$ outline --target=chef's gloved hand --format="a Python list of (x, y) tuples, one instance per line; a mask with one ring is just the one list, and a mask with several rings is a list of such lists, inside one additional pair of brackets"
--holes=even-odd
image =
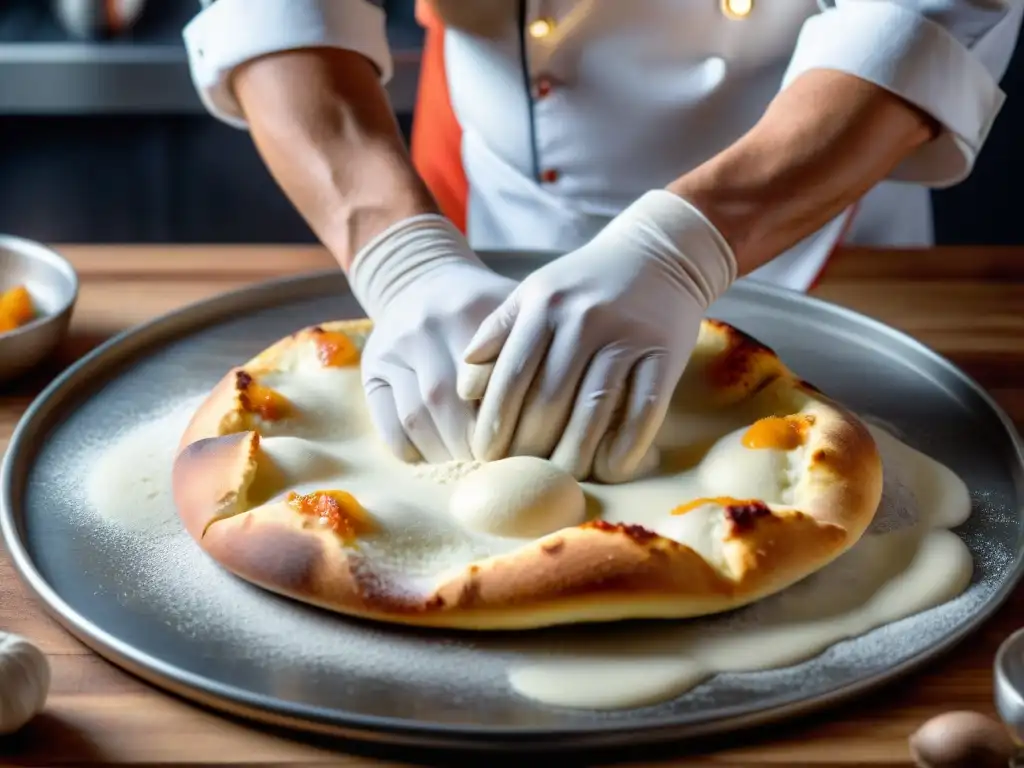
[(362, 376), (371, 418), (382, 439), (399, 458), (409, 461), (441, 462), (454, 459), (471, 459), (470, 441), (476, 404), (459, 399), (456, 387), (458, 365), (468, 342), (483, 319), (505, 299), (517, 283), (488, 269), (471, 250), (465, 238), (446, 218), (429, 213), (403, 220), (378, 235), (357, 254), (349, 271), (349, 281), (354, 294), (375, 325), (362, 355)]
[[(588, 244), (548, 264), (527, 277), (483, 323), (466, 350), (458, 390), (465, 400), (481, 399), (472, 444), (475, 457), (485, 460), (526, 454), (548, 458), (581, 480), (592, 475), (602, 482), (623, 482), (650, 468), (658, 453), (651, 447), (695, 343), (706, 308), (736, 279), (737, 265), (730, 247), (715, 227), (691, 205), (670, 191), (650, 191), (614, 219)], [(493, 362), (489, 379), (473, 374)]]

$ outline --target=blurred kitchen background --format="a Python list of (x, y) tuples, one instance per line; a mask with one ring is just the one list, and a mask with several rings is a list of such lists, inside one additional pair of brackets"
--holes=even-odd
[[(204, 112), (190, 81), (180, 30), (199, 8), (198, 0), (148, 0), (136, 24), (123, 34), (95, 39), (78, 37), (54, 10), (60, 0), (0, 0), (0, 230), (50, 242), (172, 243), (193, 242), (310, 242), (314, 239), (265, 171), (246, 133), (223, 126)], [(1024, 174), (1024, 47), (1021, 43), (1002, 85), (1009, 96), (973, 177), (959, 186), (935, 194), (937, 235), (940, 243), (1024, 244), (1024, 215), (1020, 211), (1020, 184)], [(404, 130), (408, 131), (415, 94), (421, 33), (413, 17), (413, 0), (387, 0), (389, 34), (396, 61), (396, 74), (388, 90)]]

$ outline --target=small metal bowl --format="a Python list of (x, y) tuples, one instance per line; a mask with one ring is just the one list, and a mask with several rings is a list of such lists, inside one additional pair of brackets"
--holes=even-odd
[(0, 293), (21, 284), (27, 288), (37, 311), (37, 318), (11, 331), (0, 333), (0, 383), (6, 382), (32, 369), (51, 354), (66, 334), (78, 294), (79, 282), (76, 272), (70, 264), (53, 250), (39, 243), (10, 235), (0, 235)]
[(1020, 629), (1005, 639), (997, 651), (994, 662), (994, 691), (996, 708), (1001, 718), (1018, 744), (1024, 744), (1024, 629)]

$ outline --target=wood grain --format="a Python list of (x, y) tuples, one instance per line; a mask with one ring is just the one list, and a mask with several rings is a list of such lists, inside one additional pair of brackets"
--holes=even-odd
[[(0, 765), (67, 765), (382, 766), (414, 763), (496, 765), (506, 762), (495, 758), (468, 760), (386, 747), (371, 748), (286, 734), (211, 713), (153, 689), (98, 658), (56, 625), (26, 593), (4, 554), (0, 554), (0, 629), (31, 636), (50, 656), (55, 677), (46, 713), (17, 735), (0, 741)], [(858, 310), (904, 330), (957, 362), (984, 385), (1020, 425), (1024, 423), (1024, 249), (961, 248), (906, 252), (847, 251), (837, 256), (815, 294)], [(910, 766), (906, 738), (924, 719), (951, 708), (971, 708), (992, 714), (991, 663), (997, 646), (1024, 618), (1024, 591), (1018, 590), (1005, 607), (965, 644), (943, 659), (878, 693), (811, 717), (702, 745), (685, 753), (679, 748), (558, 760), (563, 766), (629, 757), (629, 765), (768, 766)], [(79, 270), (83, 286), (68, 340), (44, 369), (0, 393), (0, 452), (22, 412), (45, 383), (62, 368), (115, 333), (160, 314), (231, 289), (280, 276), (334, 267), (325, 251), (312, 247), (68, 247), (61, 248)]]

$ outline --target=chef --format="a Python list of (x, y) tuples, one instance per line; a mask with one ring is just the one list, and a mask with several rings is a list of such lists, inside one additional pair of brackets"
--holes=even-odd
[[(275, 180), (348, 275), (354, 293), (376, 326), (362, 358), (370, 416), (392, 451), (407, 460), (491, 459), (524, 453), (546, 457), (580, 477), (619, 482), (644, 470), (654, 456), (651, 446), (709, 305), (737, 279), (761, 280), (800, 291), (811, 288), (838, 243), (921, 247), (933, 241), (929, 189), (947, 187), (968, 176), (1005, 98), (998, 84), (1016, 44), (1023, 0), (420, 0), (416, 14), (426, 30), (410, 159), (382, 88), (393, 72), (382, 9), (368, 0), (210, 0), (184, 31), (195, 86), (212, 115), (249, 132)], [(564, 254), (517, 283), (486, 268), (472, 249), (543, 249)]]

